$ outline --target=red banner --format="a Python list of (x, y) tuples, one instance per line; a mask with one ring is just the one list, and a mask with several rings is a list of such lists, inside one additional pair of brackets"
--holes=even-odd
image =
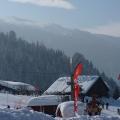
[(78, 64), (75, 69), (74, 72), (74, 76), (73, 77), (74, 81), (77, 80), (79, 75), (81, 75), (83, 67), (83, 65), (82, 64)]
[(75, 69), (74, 72), (73, 78), (74, 82), (74, 112), (78, 112), (78, 105), (77, 104), (78, 98), (80, 91), (80, 87), (78, 83), (78, 76), (81, 75), (83, 67), (83, 65), (82, 64), (78, 64)]

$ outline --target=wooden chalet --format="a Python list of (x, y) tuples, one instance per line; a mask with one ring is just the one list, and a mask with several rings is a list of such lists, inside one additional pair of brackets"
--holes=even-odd
[[(106, 98), (109, 94), (109, 87), (105, 81), (99, 76), (89, 76), (81, 75), (83, 76), (79, 76), (79, 78), (78, 82), (80, 86), (81, 90), (81, 95), (84, 96), (90, 96), (90, 97), (94, 95), (96, 95), (98, 97), (105, 97), (106, 95)], [(53, 95), (70, 95), (71, 93), (71, 87), (70, 83), (71, 79), (70, 77), (62, 77), (58, 79), (44, 92), (44, 94)]]
[(47, 114), (55, 116), (56, 109), (59, 103), (61, 103), (61, 97), (57, 95), (42, 95), (42, 96), (31, 98), (28, 102), (27, 106), (34, 110), (34, 111), (43, 112)]
[[(62, 77), (58, 79), (44, 92), (45, 93), (41, 96), (30, 99), (27, 106), (31, 108), (36, 111), (43, 112), (47, 114), (53, 115), (54, 117), (56, 109), (59, 104), (65, 101), (69, 101), (70, 99), (71, 92), (71, 88), (70, 81), (71, 81), (70, 77)], [(107, 96), (108, 96), (109, 88), (105, 81), (100, 77), (98, 76), (80, 76), (78, 82), (81, 88), (81, 97), (82, 95), (84, 99), (84, 96), (90, 96), (97, 95), (98, 97)]]

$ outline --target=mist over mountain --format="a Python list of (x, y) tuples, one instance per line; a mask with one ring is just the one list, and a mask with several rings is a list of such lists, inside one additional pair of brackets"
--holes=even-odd
[(36, 43), (30, 43), (20, 38), (17, 38), (15, 31), (11, 31), (7, 33), (0, 32), (0, 80), (9, 80), (21, 82), (29, 83), (40, 88), (40, 90), (44, 91), (45, 90), (57, 79), (62, 76), (71, 76), (76, 65), (80, 62), (83, 64), (83, 68), (82, 73), (84, 75), (99, 75), (107, 82), (109, 86), (111, 86), (112, 93), (113, 93), (116, 87), (116, 85), (114, 81), (106, 76), (104, 73), (100, 73), (94, 66), (92, 62), (87, 60), (82, 54), (78, 53), (73, 54), (72, 64), (70, 64), (70, 57), (65, 54), (60, 50), (49, 49), (42, 44)]
[(59, 49), (65, 52), (67, 55), (72, 56), (76, 52), (82, 53), (86, 58), (93, 62), (96, 67), (99, 68), (100, 71), (104, 71), (109, 77), (117, 78), (117, 77), (120, 72), (120, 64), (119, 66), (120, 56), (119, 52), (120, 50), (120, 38), (110, 36), (93, 34), (89, 33), (90, 32), (81, 31), (77, 29), (69, 29), (62, 27), (58, 25), (53, 24), (44, 26), (40, 26), (29, 24), (15, 24), (6, 22), (2, 20), (0, 20), (0, 32), (9, 32), (10, 30), (14, 30), (17, 34), (17, 35), (30, 42), (36, 42), (38, 41), (44, 43), (47, 47), (57, 49)]

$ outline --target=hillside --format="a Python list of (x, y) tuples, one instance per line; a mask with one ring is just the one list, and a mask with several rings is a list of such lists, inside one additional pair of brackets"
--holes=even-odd
[(45, 89), (48, 85), (60, 75), (68, 74), (69, 72), (69, 58), (61, 51), (55, 50), (57, 51), (51, 50), (53, 49), (48, 49), (43, 45), (39, 45), (39, 43), (35, 44), (33, 43), (31, 44), (21, 39), (16, 37), (16, 34), (12, 31), (7, 34), (1, 33), (0, 34), (0, 55), (1, 53), (0, 60), (0, 79), (7, 80), (19, 81), (33, 84), (36, 86), (38, 86), (42, 88), (40, 89)]
[[(95, 66), (102, 72), (103, 71), (109, 76), (114, 78), (115, 79), (117, 78), (119, 73), (120, 73), (120, 65), (119, 67), (120, 55), (119, 53), (120, 49), (120, 38), (110, 36), (102, 35), (92, 34), (88, 32), (82, 31), (75, 29), (68, 29), (55, 24), (42, 26), (32, 25), (23, 23), (19, 21), (12, 22), (7, 22), (0, 20), (0, 31), (3, 32), (7, 32), (11, 30), (17, 31), (16, 32), (18, 36), (20, 36), (26, 40), (30, 42), (34, 42), (38, 41), (44, 43), (47, 47), (57, 49), (63, 50), (67, 55), (72, 56), (75, 52), (79, 52), (83, 54), (88, 60), (93, 61)], [(19, 23), (19, 24), (16, 23), (20, 22)]]
[(83, 55), (79, 53), (75, 53), (73, 56), (73, 62), (72, 66), (70, 64), (70, 58), (64, 54), (65, 53), (59, 50), (55, 50), (46, 48), (43, 44), (39, 44), (39, 42), (35, 43), (29, 43), (24, 40), (20, 39), (22, 38), (17, 38), (16, 34), (14, 31), (10, 31), (8, 34), (0, 33), (0, 79), (4, 80), (13, 81), (17, 81), (22, 82), (29, 83), (43, 90), (47, 89), (58, 77), (65, 76), (70, 76), (71, 72), (71, 67), (72, 67), (72, 72), (75, 67), (77, 63), (81, 62), (82, 63), (84, 67), (83, 72), (82, 74), (87, 75), (99, 75), (101, 74), (103, 78), (107, 81), (110, 86), (112, 86), (112, 91), (116, 86), (116, 85), (113, 81), (113, 80), (108, 78), (104, 73), (102, 74), (94, 67), (92, 62), (87, 60)]

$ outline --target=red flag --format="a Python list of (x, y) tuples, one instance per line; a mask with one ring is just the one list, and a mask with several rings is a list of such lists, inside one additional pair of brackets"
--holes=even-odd
[(82, 72), (83, 65), (82, 64), (78, 64), (75, 69), (74, 71), (74, 75), (73, 78), (75, 82), (78, 78), (78, 77)]
[(77, 103), (78, 99), (78, 96), (80, 92), (80, 87), (78, 83), (78, 76), (81, 75), (83, 67), (83, 65), (82, 64), (78, 64), (75, 69), (74, 72), (73, 78), (74, 82), (74, 112), (78, 113), (76, 112), (78, 112), (78, 107)]
[(74, 112), (78, 112), (78, 105), (77, 104), (78, 98), (80, 91), (80, 86), (77, 84), (75, 84), (74, 87)]

